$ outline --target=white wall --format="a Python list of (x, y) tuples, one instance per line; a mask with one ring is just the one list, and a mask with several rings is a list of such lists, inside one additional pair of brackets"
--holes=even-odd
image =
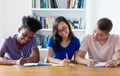
[(2, 27), (3, 23), (2, 19), (3, 13), (4, 12), (1, 12), (3, 9), (2, 5), (3, 7), (2, 0), (0, 0), (0, 43), (2, 41), (3, 33), (2, 34), (3, 30), (3, 25)]
[(90, 25), (93, 27), (91, 28), (89, 28), (89, 31), (92, 30), (92, 29), (95, 24), (98, 20), (99, 19), (103, 17), (106, 17), (112, 20), (113, 24), (113, 28), (111, 32), (111, 33), (115, 33), (120, 34), (120, 29), (119, 31), (120, 27), (120, 9), (119, 11), (120, 4), (120, 0), (87, 0), (87, 18), (88, 22), (87, 20), (87, 26)]
[(8, 35), (12, 35), (18, 32), (17, 31), (17, 30), (20, 25), (21, 27), (21, 20), (24, 15), (30, 15), (31, 14), (31, 10), (29, 9), (31, 9), (31, 5), (30, 0), (0, 0), (0, 13), (1, 11), (0, 16), (0, 44), (3, 38), (4, 40), (4, 38), (10, 36)]

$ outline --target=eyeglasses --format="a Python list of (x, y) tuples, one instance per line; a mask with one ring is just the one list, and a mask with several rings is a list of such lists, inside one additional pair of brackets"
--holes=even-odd
[(62, 27), (61, 31), (59, 28), (58, 31), (59, 33), (63, 33), (62, 32), (67, 30), (68, 28), (69, 27), (66, 26)]

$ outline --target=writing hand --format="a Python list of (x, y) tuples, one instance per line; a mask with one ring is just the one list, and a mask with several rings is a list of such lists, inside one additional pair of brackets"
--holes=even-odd
[(92, 67), (98, 62), (97, 60), (93, 59), (88, 59), (87, 62), (87, 66)]
[(65, 59), (63, 60), (58, 64), (63, 65), (69, 65), (70, 64), (70, 60), (69, 59)]
[(26, 59), (21, 57), (20, 59), (16, 61), (16, 65), (24, 65), (22, 64), (27, 63), (27, 60)]

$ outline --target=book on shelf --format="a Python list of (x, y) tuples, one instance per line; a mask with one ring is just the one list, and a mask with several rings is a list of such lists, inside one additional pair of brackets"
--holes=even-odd
[(39, 34), (35, 34), (36, 44), (36, 45), (40, 45), (41, 43)]
[(40, 8), (41, 6), (41, 0), (36, 0), (36, 8)]
[(49, 16), (49, 22), (48, 29), (52, 29), (53, 23), (55, 19), (55, 17), (51, 16)]
[(56, 0), (56, 5), (57, 3), (58, 8), (67, 8), (67, 0)]
[(84, 0), (32, 0), (32, 8), (68, 8), (72, 9), (77, 8), (84, 8), (85, 4), (84, 5)]
[(45, 17), (42, 17), (40, 21), (41, 21), (42, 27), (42, 28), (46, 28), (46, 23), (45, 25), (46, 20), (45, 22)]
[(81, 17), (79, 23), (79, 29), (85, 29), (85, 27), (86, 23), (85, 25), (86, 22), (84, 17)]
[(48, 44), (47, 36), (43, 35), (45, 36), (42, 36), (42, 41), (41, 39), (42, 43), (41, 46), (42, 44), (42, 48), (47, 48), (47, 42)]
[(78, 0), (78, 3), (77, 6), (78, 4), (77, 8), (84, 8), (84, 0)]
[[(33, 17), (37, 18), (40, 22), (41, 26), (42, 24), (42, 29), (52, 29), (53, 23), (56, 17), (52, 16), (43, 17), (39, 16), (38, 16), (34, 13), (33, 12)], [(81, 18), (70, 18), (72, 19), (66, 18), (70, 24), (71, 28), (74, 29), (85, 29), (85, 24), (86, 22), (84, 17), (79, 17)]]
[(53, 24), (54, 20), (54, 17), (53, 16), (45, 17), (39, 17), (38, 15), (37, 19), (40, 21), (40, 25), (41, 24), (43, 29), (52, 29)]
[(74, 29), (79, 29), (79, 22), (76, 18), (74, 21), (73, 19), (73, 23)]
[(47, 1), (45, 0), (41, 0), (41, 8), (47, 8)]
[(50, 35), (46, 36), (47, 35), (42, 35), (36, 34), (35, 36), (36, 40), (36, 44), (39, 46), (41, 46), (41, 48), (47, 48), (48, 46), (48, 40), (49, 40), (51, 36)]
[(32, 0), (32, 8), (36, 8), (36, 0)]

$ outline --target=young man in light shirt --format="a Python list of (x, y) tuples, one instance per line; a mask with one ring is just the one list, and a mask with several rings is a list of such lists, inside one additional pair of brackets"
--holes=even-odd
[[(78, 52), (76, 56), (76, 59), (75, 59), (77, 63), (84, 64), (91, 66), (93, 66), (98, 62), (106, 62), (105, 66), (108, 67), (118, 66), (120, 63), (120, 39), (119, 35), (111, 34), (110, 33), (111, 30), (113, 26), (112, 21), (107, 18), (103, 18), (101, 19), (97, 22), (97, 26), (96, 26), (92, 35), (87, 35), (83, 40), (81, 44), (80, 50)], [(85, 59), (85, 56), (88, 51), (89, 57), (89, 59)], [(113, 60), (112, 58), (115, 53), (116, 59)]]

